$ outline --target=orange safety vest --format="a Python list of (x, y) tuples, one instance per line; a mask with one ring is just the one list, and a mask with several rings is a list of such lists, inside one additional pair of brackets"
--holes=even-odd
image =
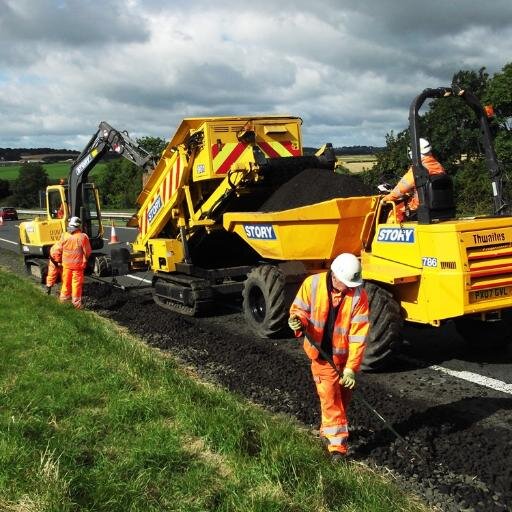
[[(409, 210), (414, 211), (418, 209), (419, 204), (419, 200), (416, 188), (412, 167), (411, 166), (391, 192), (382, 199), (392, 201), (398, 201), (402, 199), (405, 194), (410, 193), (412, 194), (407, 203)], [(429, 173), (429, 175), (445, 174), (445, 170), (441, 164), (431, 155), (422, 156), (422, 163)]]
[[(365, 340), (369, 330), (369, 310), (367, 292), (361, 287), (347, 289), (335, 320), (332, 338), (333, 360), (338, 367), (348, 367), (355, 371), (359, 370), (363, 359), (366, 346)], [(290, 309), (290, 314), (299, 316), (305, 326), (304, 331), (304, 349), (308, 357), (312, 360), (319, 359), (319, 350), (313, 346), (310, 340), (317, 345), (321, 345), (329, 311), (329, 301), (327, 284), (328, 272), (311, 275), (304, 280)]]
[(88, 258), (92, 251), (88, 236), (79, 230), (72, 233), (65, 232), (62, 236), (61, 240), (62, 246), (62, 261), (63, 267), (73, 270), (79, 270), (85, 268)]
[(55, 262), (60, 263), (62, 260), (62, 255), (63, 249), (61, 240), (53, 244), (50, 250), (50, 259), (54, 261)]

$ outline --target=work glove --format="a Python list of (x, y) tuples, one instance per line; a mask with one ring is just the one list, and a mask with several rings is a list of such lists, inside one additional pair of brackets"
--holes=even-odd
[(391, 192), (392, 188), (392, 186), (388, 183), (383, 183), (378, 185), (377, 184), (377, 188), (381, 194), (387, 194)]
[(344, 368), (343, 373), (343, 375), (340, 380), (340, 384), (349, 389), (353, 389), (355, 386), (355, 373), (352, 369), (348, 368)]
[(288, 320), (288, 324), (290, 328), (294, 331), (298, 331), (302, 329), (302, 323), (300, 319), (297, 315), (291, 315)]

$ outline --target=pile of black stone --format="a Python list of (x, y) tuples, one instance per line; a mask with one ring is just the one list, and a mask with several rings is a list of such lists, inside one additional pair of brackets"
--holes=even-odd
[(355, 175), (338, 174), (325, 169), (310, 168), (304, 170), (283, 185), (266, 200), (260, 208), (262, 212), (278, 211), (300, 207), (325, 201), (336, 198), (342, 198), (375, 195), (375, 191)]

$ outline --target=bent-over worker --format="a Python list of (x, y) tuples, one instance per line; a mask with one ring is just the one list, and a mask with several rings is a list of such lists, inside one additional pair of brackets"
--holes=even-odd
[(48, 268), (46, 282), (46, 293), (50, 296), (52, 287), (55, 285), (61, 276), (62, 270), (62, 243), (60, 239), (50, 248)]
[[(415, 184), (412, 165), (408, 170), (393, 189), (393, 190), (382, 198), (383, 201), (392, 201), (397, 203), (396, 210), (397, 222), (401, 223), (405, 220), (414, 220), (415, 214), (419, 205), (419, 200)], [(444, 174), (445, 170), (432, 154), (431, 145), (425, 138), (419, 138), (422, 163), (430, 175)]]
[(79, 217), (73, 216), (69, 221), (67, 231), (61, 236), (62, 252), (62, 265), (63, 269), (62, 278), (62, 283), (60, 295), (60, 302), (71, 301), (74, 307), (80, 309), (82, 306), (82, 292), (84, 273), (88, 259), (92, 251), (89, 239), (86, 233), (81, 232), (81, 221)]
[[(333, 461), (341, 460), (347, 455), (349, 433), (348, 428), (347, 411), (355, 384), (355, 374), (360, 370), (366, 345), (366, 338), (369, 328), (369, 314), (368, 297), (362, 285), (360, 260), (352, 254), (344, 253), (334, 258), (329, 271), (315, 274), (307, 277), (302, 284), (290, 309), (289, 325), (297, 337), (304, 335), (303, 347), (307, 355), (311, 360), (311, 369), (321, 407), (321, 425), (320, 434), (326, 443)], [(316, 346), (319, 346), (335, 365), (336, 369), (324, 358)]]

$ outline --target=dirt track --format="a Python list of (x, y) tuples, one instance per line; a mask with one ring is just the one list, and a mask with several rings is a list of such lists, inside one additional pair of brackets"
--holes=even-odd
[[(351, 429), (351, 456), (373, 465), (390, 469), (405, 486), (421, 495), (428, 503), (444, 511), (503, 511), (512, 509), (512, 463), (511, 418), (512, 400), (509, 396), (471, 385), (448, 376), (440, 376), (431, 371), (402, 364), (391, 373), (365, 374), (358, 379), (358, 390), (350, 411)], [(126, 292), (96, 283), (88, 283), (85, 287), (85, 306), (124, 325), (151, 345), (168, 351), (196, 369), (205, 379), (219, 384), (273, 411), (290, 414), (313, 430), (318, 427), (318, 403), (308, 370), (308, 363), (297, 342), (291, 339), (277, 341), (259, 340), (247, 332), (240, 313), (227, 309), (213, 318), (196, 319), (184, 317), (159, 309), (148, 294)], [(422, 456), (421, 460), (394, 437), (357, 397), (362, 397), (380, 412), (407, 441), (408, 445)], [(20, 264), (13, 261), (13, 254), (0, 252), (0, 264), (20, 271)]]

